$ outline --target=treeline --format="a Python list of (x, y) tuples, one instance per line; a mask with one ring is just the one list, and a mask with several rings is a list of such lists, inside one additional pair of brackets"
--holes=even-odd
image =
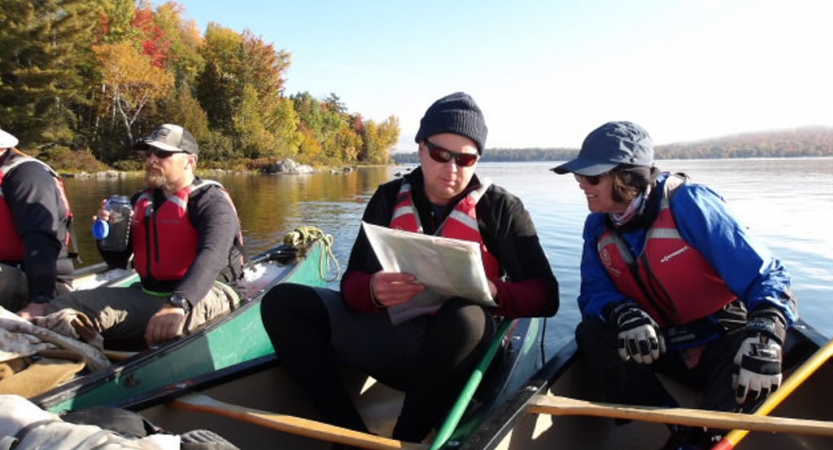
[(246, 30), (242, 34), (212, 22), (202, 34), (193, 21), (184, 21), (182, 5), (170, 1), (156, 7), (148, 0), (3, 0), (0, 10), (0, 126), (20, 138), (20, 148), (42, 158), (62, 170), (100, 170), (108, 166), (126, 170), (140, 169), (142, 160), (129, 148), (135, 139), (147, 135), (161, 123), (178, 123), (193, 133), (199, 143), (201, 166), (234, 169), (256, 169), (287, 156), (303, 163), (336, 165), (349, 164), (388, 164), (390, 150), (398, 140), (400, 129), (395, 115), (380, 123), (362, 119), (361, 113), (351, 112), (335, 93), (319, 100), (307, 92), (285, 95), (285, 77), (292, 55)]
[[(833, 156), (833, 127), (805, 127), (789, 130), (748, 133), (694, 142), (660, 145), (655, 148), (655, 158), (660, 159), (701, 159), (746, 158), (817, 157)], [(555, 148), (551, 149), (534, 148), (528, 149), (515, 149), (489, 148), (484, 153), (482, 162), (518, 162), (541, 161), (560, 161), (572, 159), (577, 155), (578, 149)], [(413, 153), (393, 153), (393, 159), (398, 164), (419, 164), (417, 153)]]

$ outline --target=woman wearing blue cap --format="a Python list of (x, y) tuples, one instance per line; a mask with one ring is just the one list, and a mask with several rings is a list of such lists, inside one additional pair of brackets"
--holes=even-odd
[[(797, 318), (796, 300), (790, 290), (790, 279), (782, 263), (740, 223), (719, 194), (702, 185), (693, 183), (683, 174), (662, 173), (654, 164), (652, 139), (642, 127), (630, 122), (608, 122), (587, 135), (577, 158), (552, 169), (558, 174), (573, 173), (588, 202), (590, 213), (585, 222), (579, 302), (582, 319), (576, 330), (576, 339), (609, 402), (665, 407), (678, 405), (656, 377), (658, 371), (702, 390), (700, 408), (727, 411), (751, 411), (781, 384), (781, 350), (786, 328)], [(676, 428), (664, 449), (689, 449), (710, 448), (725, 431)]]
[[(416, 137), (420, 166), (404, 177), (381, 185), (367, 204), (362, 220), (370, 224), (420, 233), (468, 240), (479, 243), (488, 284), (498, 307), (484, 307), (467, 298), (453, 297), (428, 312), (414, 299), (426, 288), (410, 273), (384, 272), (363, 230), (359, 231), (339, 291), (281, 283), (265, 295), (261, 311), (265, 327), (283, 364), (329, 423), (365, 432), (367, 427), (349, 397), (338, 368), (344, 363), (359, 367), (379, 380), (405, 392), (404, 405), (393, 432), (393, 438), (408, 441), (422, 441), (445, 416), (496, 331), (493, 316), (516, 317), (552, 316), (559, 307), (558, 284), (537, 237), (531, 218), (518, 198), (474, 173), (484, 149), (487, 130), (481, 110), (470, 96), (460, 91), (437, 100), (426, 110)], [(400, 323), (391, 320), (404, 311), (413, 317)]]

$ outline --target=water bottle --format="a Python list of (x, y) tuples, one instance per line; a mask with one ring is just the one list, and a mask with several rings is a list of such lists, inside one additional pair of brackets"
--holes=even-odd
[(107, 221), (100, 219), (96, 220), (93, 225), (93, 236), (99, 241), (101, 249), (105, 251), (121, 252), (127, 249), (130, 232), (130, 220), (133, 214), (132, 206), (128, 197), (120, 195), (112, 195), (105, 205), (105, 209), (109, 212), (109, 220)]

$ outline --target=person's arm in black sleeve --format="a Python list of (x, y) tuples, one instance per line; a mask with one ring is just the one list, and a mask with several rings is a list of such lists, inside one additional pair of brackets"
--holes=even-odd
[(42, 165), (35, 162), (26, 162), (14, 169), (4, 181), (3, 186), (4, 195), (10, 207), (14, 224), (23, 241), (24, 247), (23, 268), (27, 276), (30, 300), (37, 298), (53, 298), (56, 294), (56, 263), (63, 245), (59, 240), (58, 232), (62, 218), (61, 214), (64, 209), (55, 179)]
[(192, 305), (196, 305), (208, 292), (221, 271), (228, 265), (230, 251), (239, 228), (239, 221), (230, 199), (218, 187), (209, 186), (190, 200), (188, 206), (189, 216), (198, 233), (198, 243), (196, 259), (178, 285), (174, 292), (184, 296)]
[(496, 300), (498, 304), (497, 314), (512, 318), (518, 317), (551, 316), (557, 312), (560, 304), (558, 283), (545, 253), (540, 243), (532, 218), (518, 198), (499, 187), (492, 187), (478, 205), (478, 217), (482, 217), (487, 225), (485, 229), (481, 230), (487, 247), (498, 259), (507, 276), (507, 280), (494, 280), (497, 290)]

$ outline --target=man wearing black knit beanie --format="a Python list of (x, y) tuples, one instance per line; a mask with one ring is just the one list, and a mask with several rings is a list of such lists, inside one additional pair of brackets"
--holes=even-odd
[[(291, 284), (280, 284), (264, 296), (262, 311), (263, 323), (280, 358), (329, 423), (361, 431), (369, 431), (350, 399), (338, 371), (341, 362), (357, 366), (384, 383), (405, 392), (405, 400), (392, 437), (411, 442), (424, 440), (445, 416), (493, 338), (496, 327), (496, 316), (511, 318), (555, 315), (559, 305), (558, 284), (538, 239), (531, 217), (518, 198), (474, 173), (486, 142), (487, 129), (482, 112), (470, 95), (460, 92), (437, 99), (426, 111), (416, 138), (421, 166), (405, 176), (380, 186), (366, 207), (362, 220), (371, 224), (414, 232), (473, 241), (480, 246), (485, 274), (496, 307), (488, 307), (462, 297), (447, 298), (427, 290), (423, 281), (406, 272), (384, 272), (361, 227), (338, 291)], [(427, 308), (420, 299), (433, 295), (443, 301)]]

